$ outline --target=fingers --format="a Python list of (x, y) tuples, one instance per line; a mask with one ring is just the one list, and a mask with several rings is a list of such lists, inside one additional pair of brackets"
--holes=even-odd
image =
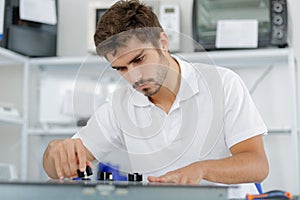
[(60, 150), (59, 142), (58, 140), (54, 140), (50, 142), (46, 150), (45, 154), (44, 163), (44, 167), (50, 177), (55, 178), (63, 179), (65, 175), (64, 171), (62, 167), (62, 160)]
[(200, 180), (200, 179), (195, 177), (188, 174), (179, 173), (176, 171), (172, 172), (170, 172), (164, 175), (158, 177), (154, 176), (148, 176), (148, 180), (149, 182), (166, 183), (174, 183), (179, 184), (192, 185), (199, 184)]
[(59, 151), (60, 155), (60, 157), (61, 167), (64, 174), (64, 177), (69, 177), (71, 176), (71, 172), (68, 160), (67, 152), (63, 151)]
[(77, 177), (77, 172), (78, 166), (77, 161), (76, 150), (76, 146), (73, 141), (69, 141), (70, 143), (70, 148), (68, 148), (66, 149), (67, 153), (67, 157), (66, 159), (67, 163), (65, 163), (69, 168), (66, 167), (68, 171), (67, 176), (67, 177), (71, 177), (72, 178)]
[(176, 183), (178, 182), (176, 178), (177, 177), (174, 177), (170, 175), (164, 175), (162, 176), (157, 177), (155, 176), (148, 176), (148, 181), (151, 182), (167, 183)]
[(58, 154), (57, 159), (54, 160), (54, 166), (56, 170), (57, 175), (59, 179), (63, 179), (64, 177), (64, 173), (61, 167), (62, 166), (61, 161), (60, 154), (59, 156)]
[(93, 171), (94, 167), (91, 161), (87, 160), (86, 165), (89, 166)]
[[(81, 172), (85, 171), (87, 162), (85, 149), (81, 141), (82, 140), (76, 140), (75, 143), (75, 148), (77, 155), (78, 163), (78, 167)], [(74, 153), (73, 155), (75, 155)], [(77, 170), (76, 168), (75, 170)]]
[[(53, 164), (52, 165), (54, 169), (56, 176), (51, 174), (51, 170), (47, 170), (50, 171), (51, 177), (56, 177), (61, 179), (66, 178), (70, 178), (77, 177), (77, 169), (80, 169), (80, 171), (85, 171), (86, 167), (86, 165), (89, 165), (93, 170), (93, 164), (89, 161), (87, 161), (86, 150), (82, 143), (80, 139), (67, 139), (63, 140), (56, 140), (51, 142), (48, 147), (46, 155), (47, 155), (46, 159), (51, 160)], [(46, 163), (48, 163), (47, 160)]]
[(147, 178), (149, 182), (159, 182), (160, 178), (159, 180), (159, 177), (152, 176), (148, 176), (148, 178)]

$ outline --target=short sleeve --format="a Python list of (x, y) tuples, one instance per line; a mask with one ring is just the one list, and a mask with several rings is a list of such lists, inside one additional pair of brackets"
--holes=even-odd
[(120, 135), (120, 131), (116, 124), (115, 118), (110, 103), (106, 103), (98, 108), (94, 114), (89, 120), (86, 126), (79, 130), (72, 138), (80, 138), (87, 149), (92, 153), (95, 158), (99, 161), (105, 156), (117, 148), (122, 148), (122, 144)]
[(266, 133), (267, 129), (264, 123), (262, 118), (257, 109), (245, 84), (237, 74), (232, 71), (227, 69), (223, 76), (224, 92), (224, 105), (225, 109), (224, 110), (225, 114), (224, 123), (225, 138), (227, 145), (229, 148), (238, 143), (245, 140), (258, 135)]

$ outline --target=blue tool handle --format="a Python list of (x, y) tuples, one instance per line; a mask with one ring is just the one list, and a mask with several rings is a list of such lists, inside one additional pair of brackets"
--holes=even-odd
[(254, 200), (271, 199), (277, 199), (292, 200), (292, 194), (289, 192), (278, 190), (272, 190), (274, 191), (270, 191), (262, 194), (255, 195), (247, 194), (246, 196), (246, 200)]

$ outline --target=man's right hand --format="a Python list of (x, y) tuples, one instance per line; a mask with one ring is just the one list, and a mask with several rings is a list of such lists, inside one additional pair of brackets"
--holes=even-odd
[(86, 149), (81, 140), (77, 138), (77, 139), (54, 140), (50, 142), (44, 154), (43, 159), (43, 165), (45, 170), (49, 177), (62, 179), (67, 178), (72, 178), (77, 177), (77, 168), (81, 171), (85, 171), (87, 165), (93, 169), (93, 166), (91, 162), (94, 158), (90, 152)]

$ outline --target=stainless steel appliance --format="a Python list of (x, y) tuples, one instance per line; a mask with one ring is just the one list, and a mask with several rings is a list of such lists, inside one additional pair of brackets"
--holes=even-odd
[(286, 0), (194, 0), (193, 5), (193, 37), (204, 49), (195, 48), (195, 50), (213, 50), (218, 49), (216, 45), (217, 25), (220, 20), (258, 20), (258, 42), (257, 47), (261, 47), (274, 46), (283, 47), (287, 46), (287, 28), (288, 24), (287, 17), (287, 4)]

